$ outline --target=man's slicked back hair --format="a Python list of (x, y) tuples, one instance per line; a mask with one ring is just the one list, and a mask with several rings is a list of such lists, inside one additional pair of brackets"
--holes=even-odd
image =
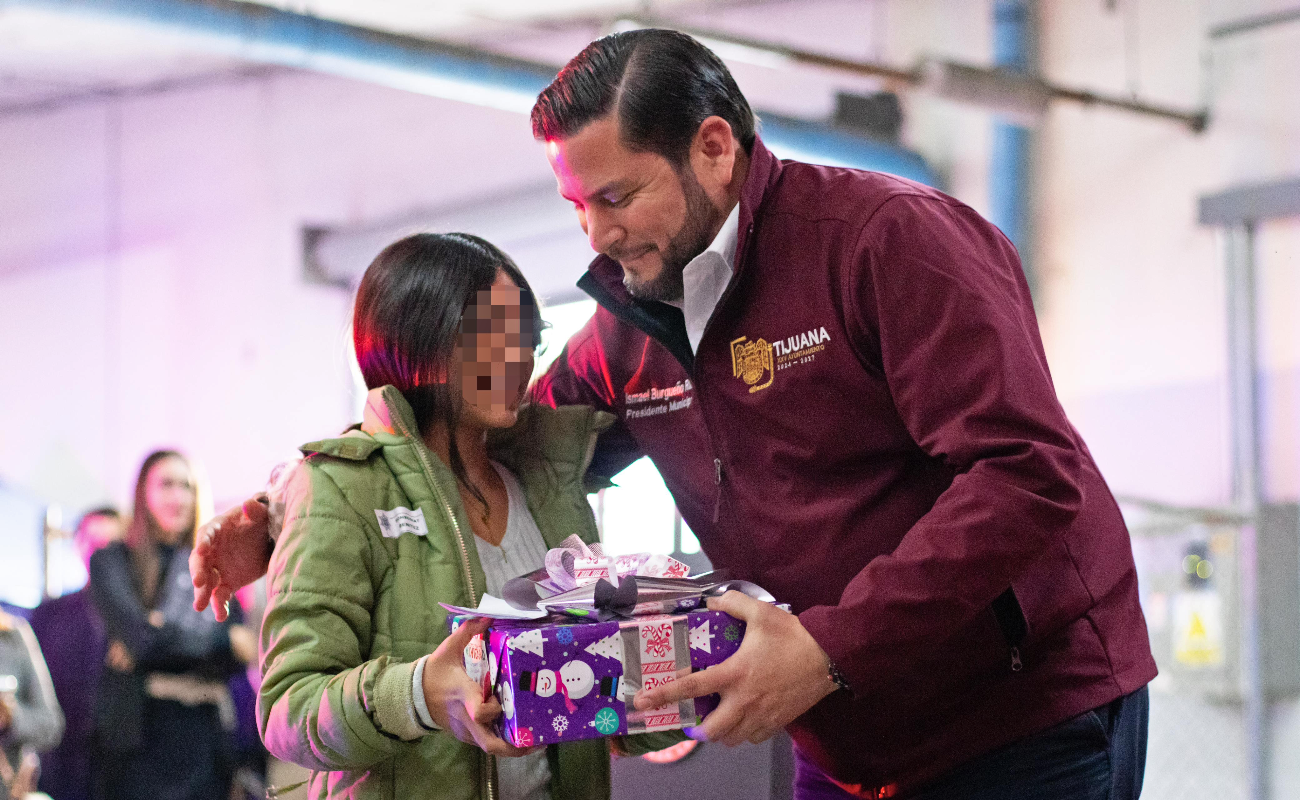
[(657, 153), (677, 166), (684, 164), (699, 124), (712, 115), (726, 120), (743, 148), (749, 153), (755, 139), (755, 115), (723, 62), (700, 42), (681, 32), (659, 29), (642, 29), (609, 35), (592, 42), (562, 69), (553, 82), (540, 94), (530, 114), (535, 138), (542, 140), (565, 139), (615, 110), (622, 144), (635, 151)]

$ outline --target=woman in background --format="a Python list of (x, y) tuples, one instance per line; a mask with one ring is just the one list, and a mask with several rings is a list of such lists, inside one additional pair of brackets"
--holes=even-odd
[(103, 795), (108, 800), (226, 800), (229, 794), (230, 771), (228, 731), (234, 720), (226, 679), (256, 656), (254, 633), (234, 622), (220, 623), (193, 611), (187, 560), (199, 516), (195, 475), (185, 457), (174, 451), (156, 451), (146, 458), (137, 477), (133, 518), (124, 540), (107, 546), (91, 556), (90, 583), (94, 603), (103, 620), (109, 642), (107, 665), (101, 684), (96, 723), (100, 746)]
[(20, 800), (36, 789), (38, 762), (34, 753), (51, 749), (57, 745), (63, 730), (64, 722), (45, 663), (35, 637), (25, 621), (0, 610), (0, 800)]

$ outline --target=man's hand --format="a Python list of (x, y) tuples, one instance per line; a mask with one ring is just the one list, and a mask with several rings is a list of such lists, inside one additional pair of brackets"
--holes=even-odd
[(195, 545), (190, 554), (189, 563), (195, 592), (194, 608), (202, 612), (211, 601), (215, 618), (224, 622), (228, 613), (228, 604), (235, 591), (253, 582), (266, 573), (269, 560), (269, 516), (267, 506), (256, 498), (250, 498), (240, 507), (233, 508), (202, 526), (197, 533)]
[(475, 745), (490, 754), (507, 757), (525, 755), (533, 750), (515, 748), (496, 736), (489, 724), (503, 713), (495, 697), (483, 698), (484, 687), (472, 680), (464, 670), (464, 651), (474, 636), (483, 633), (490, 625), (490, 620), (479, 618), (465, 623), (441, 643), (425, 662), (422, 678), (422, 687), (430, 714), (438, 727), (466, 743)]
[(6, 733), (12, 724), (13, 713), (11, 705), (12, 701), (10, 693), (0, 694), (0, 734)]
[(765, 741), (837, 688), (828, 678), (828, 658), (794, 615), (732, 590), (720, 597), (708, 599), (708, 608), (728, 613), (748, 624), (739, 650), (719, 664), (652, 689), (638, 691), (633, 702), (638, 710), (654, 709), (691, 698), (719, 692), (722, 701), (690, 735), (697, 739), (720, 742), (732, 746), (748, 741), (755, 743)]

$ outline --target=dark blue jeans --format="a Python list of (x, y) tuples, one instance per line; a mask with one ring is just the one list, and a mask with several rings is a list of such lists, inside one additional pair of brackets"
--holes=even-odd
[[(899, 798), (909, 800), (1138, 800), (1145, 770), (1149, 700), (1146, 686), (1134, 693), (966, 763), (926, 787)], [(796, 769), (794, 800), (854, 800), (854, 796), (834, 783), (814, 765), (795, 750)]]

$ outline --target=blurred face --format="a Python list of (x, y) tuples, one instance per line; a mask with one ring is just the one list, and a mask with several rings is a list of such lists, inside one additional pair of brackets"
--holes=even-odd
[(499, 271), (491, 288), (479, 292), (477, 298), (464, 312), (456, 355), (461, 389), (463, 422), (482, 428), (499, 428), (513, 426), (533, 368), (533, 349), (532, 310), (522, 307), (520, 289), (503, 271)]
[(80, 555), (88, 570), (90, 556), (99, 549), (121, 538), (123, 534), (121, 521), (116, 518), (98, 515), (85, 518), (77, 530), (75, 540)]
[[(547, 153), (562, 196), (574, 204), (581, 225), (593, 249), (619, 262), (624, 271), (624, 284), (635, 297), (672, 302), (682, 297), (682, 271), (692, 258), (705, 251), (724, 216), (699, 179), (692, 159), (679, 170), (661, 154), (632, 152), (620, 140), (617, 121), (611, 116), (592, 122), (571, 137), (547, 141)], [(705, 175), (712, 185), (715, 170)], [(730, 177), (730, 161), (724, 175)]]
[(147, 509), (157, 524), (163, 544), (176, 545), (194, 523), (196, 498), (193, 478), (187, 465), (179, 459), (170, 457), (163, 459), (152, 466), (146, 478), (145, 494)]

